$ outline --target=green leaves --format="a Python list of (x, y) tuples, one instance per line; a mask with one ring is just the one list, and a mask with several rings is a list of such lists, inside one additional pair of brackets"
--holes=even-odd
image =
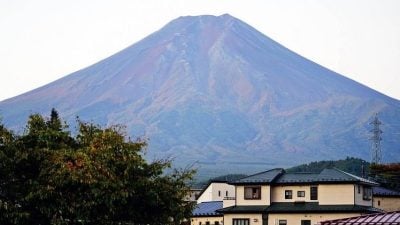
[(371, 164), (370, 169), (370, 176), (371, 176), (378, 182), (383, 186), (388, 188), (393, 189), (400, 191), (400, 163), (390, 163), (388, 164)]
[(143, 152), (147, 144), (144, 140), (132, 141), (126, 137), (122, 126), (113, 126), (105, 128), (78, 120), (79, 130), (76, 137), (72, 137), (59, 117), (57, 112), (53, 109), (49, 120), (37, 114), (31, 115), (28, 120), (27, 129), (24, 135), (16, 136), (0, 124), (0, 224), (119, 224), (123, 223), (150, 224), (167, 224), (173, 221), (177, 223), (190, 216), (194, 204), (183, 201), (190, 190), (186, 185), (192, 178), (194, 171), (190, 170), (175, 170), (167, 174), (165, 170), (171, 167), (171, 160), (160, 160), (148, 163), (143, 157)]

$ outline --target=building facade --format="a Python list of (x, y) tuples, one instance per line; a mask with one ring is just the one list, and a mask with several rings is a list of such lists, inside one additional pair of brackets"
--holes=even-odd
[(381, 209), (387, 212), (398, 211), (400, 211), (400, 192), (382, 187), (374, 187), (373, 190), (373, 206), (377, 208)]
[(326, 169), (319, 173), (289, 173), (282, 169), (273, 169), (246, 177), (230, 183), (235, 189), (236, 197), (232, 206), (224, 207), (216, 212), (223, 215), (223, 225), (305, 225), (317, 224), (319, 221), (336, 219), (346, 217), (356, 216), (378, 211), (372, 207), (372, 187), (378, 184), (373, 182), (336, 169)]
[(197, 199), (198, 204), (203, 202), (218, 201), (222, 201), (225, 199), (234, 198), (235, 196), (235, 187), (234, 185), (230, 185), (227, 181), (212, 181), (208, 183), (208, 184), (199, 195)]

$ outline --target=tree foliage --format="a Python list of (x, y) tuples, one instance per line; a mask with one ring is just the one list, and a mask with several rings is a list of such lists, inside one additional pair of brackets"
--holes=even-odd
[(370, 176), (375, 180), (381, 184), (382, 186), (400, 191), (400, 163), (391, 163), (389, 164), (372, 164), (370, 167)]
[(304, 164), (287, 169), (287, 171), (292, 172), (309, 172), (318, 173), (327, 168), (337, 168), (346, 172), (359, 176), (364, 176), (368, 174), (369, 170), (369, 163), (364, 160), (358, 158), (348, 157), (346, 159), (340, 160), (320, 161), (312, 162), (308, 164)]
[(158, 160), (148, 163), (143, 156), (146, 142), (142, 140), (128, 141), (122, 126), (113, 126), (105, 128), (78, 120), (79, 128), (77, 135), (73, 136), (67, 131), (67, 127), (61, 120), (56, 111), (52, 110), (50, 118), (44, 118), (38, 114), (30, 115), (24, 135), (16, 135), (0, 123), (0, 224), (160, 224), (177, 223), (189, 217), (194, 204), (184, 201), (189, 191), (187, 184), (192, 178), (194, 171), (190, 170), (171, 170), (171, 160)]

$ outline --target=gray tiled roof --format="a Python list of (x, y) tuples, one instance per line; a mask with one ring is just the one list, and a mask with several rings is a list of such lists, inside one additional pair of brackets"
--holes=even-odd
[(266, 171), (252, 175), (248, 176), (238, 180), (229, 183), (232, 184), (238, 184), (257, 183), (272, 183), (280, 174), (284, 173), (284, 170), (280, 168), (276, 168), (278, 169), (274, 169)]
[(393, 190), (388, 189), (383, 187), (373, 187), (373, 196), (385, 196), (396, 197), (400, 197), (400, 192)]
[(276, 183), (280, 184), (295, 183), (306, 183), (315, 182), (318, 175), (319, 174), (311, 173), (286, 173), (284, 174), (276, 180)]
[(329, 180), (336, 181), (334, 180), (342, 181), (359, 182), (368, 184), (373, 185), (377, 185), (379, 184), (372, 181), (366, 179), (340, 170), (338, 169), (325, 169), (319, 174), (318, 178), (320, 181), (323, 180)]
[(223, 202), (221, 201), (212, 201), (210, 202), (204, 202), (197, 204), (192, 214), (194, 216), (219, 216), (220, 214), (215, 211), (223, 208)]
[(281, 176), (276, 180), (275, 184), (308, 183), (363, 183), (371, 185), (378, 185), (377, 183), (368, 180), (345, 172), (337, 169), (325, 169), (320, 173), (286, 173)]
[(368, 213), (381, 212), (381, 210), (372, 207), (357, 205), (320, 205), (316, 202), (305, 202), (299, 203), (287, 202), (280, 202), (278, 203), (274, 203), (269, 206), (267, 205), (243, 206), (235, 206), (224, 208), (217, 212), (224, 213), (261, 213), (265, 212), (270, 213), (307, 213), (320, 212), (318, 213), (327, 212), (359, 212)]
[(286, 184), (309, 183), (362, 183), (375, 186), (379, 184), (374, 182), (348, 173), (337, 169), (325, 169), (320, 173), (289, 173), (285, 172), (285, 170), (278, 168), (251, 175), (235, 181), (228, 183), (233, 184)]

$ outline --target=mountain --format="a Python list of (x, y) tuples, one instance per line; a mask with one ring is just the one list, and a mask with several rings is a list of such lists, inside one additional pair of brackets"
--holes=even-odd
[(286, 171), (290, 172), (294, 172), (319, 173), (323, 170), (326, 169), (336, 168), (343, 171), (362, 177), (369, 176), (370, 172), (370, 163), (358, 158), (347, 157), (346, 159), (337, 160), (323, 161), (318, 161), (300, 165), (286, 169)]
[(82, 120), (91, 121), (103, 125), (126, 124), (128, 134), (135, 137), (142, 136), (149, 138), (148, 158), (171, 156), (180, 165), (196, 162), (203, 168), (220, 169), (241, 171), (256, 167), (289, 166), (322, 159), (339, 159), (346, 155), (370, 160), (369, 123), (376, 112), (383, 122), (383, 158), (387, 161), (400, 161), (400, 141), (399, 134), (400, 102), (371, 89), (319, 65), (291, 51), (238, 19), (226, 14), (221, 16), (188, 16), (175, 19), (151, 35), (108, 58), (37, 89), (7, 100), (0, 102), (0, 112), (6, 125), (21, 132), (28, 115), (35, 112), (48, 114), (54, 106), (69, 123), (79, 116)]

